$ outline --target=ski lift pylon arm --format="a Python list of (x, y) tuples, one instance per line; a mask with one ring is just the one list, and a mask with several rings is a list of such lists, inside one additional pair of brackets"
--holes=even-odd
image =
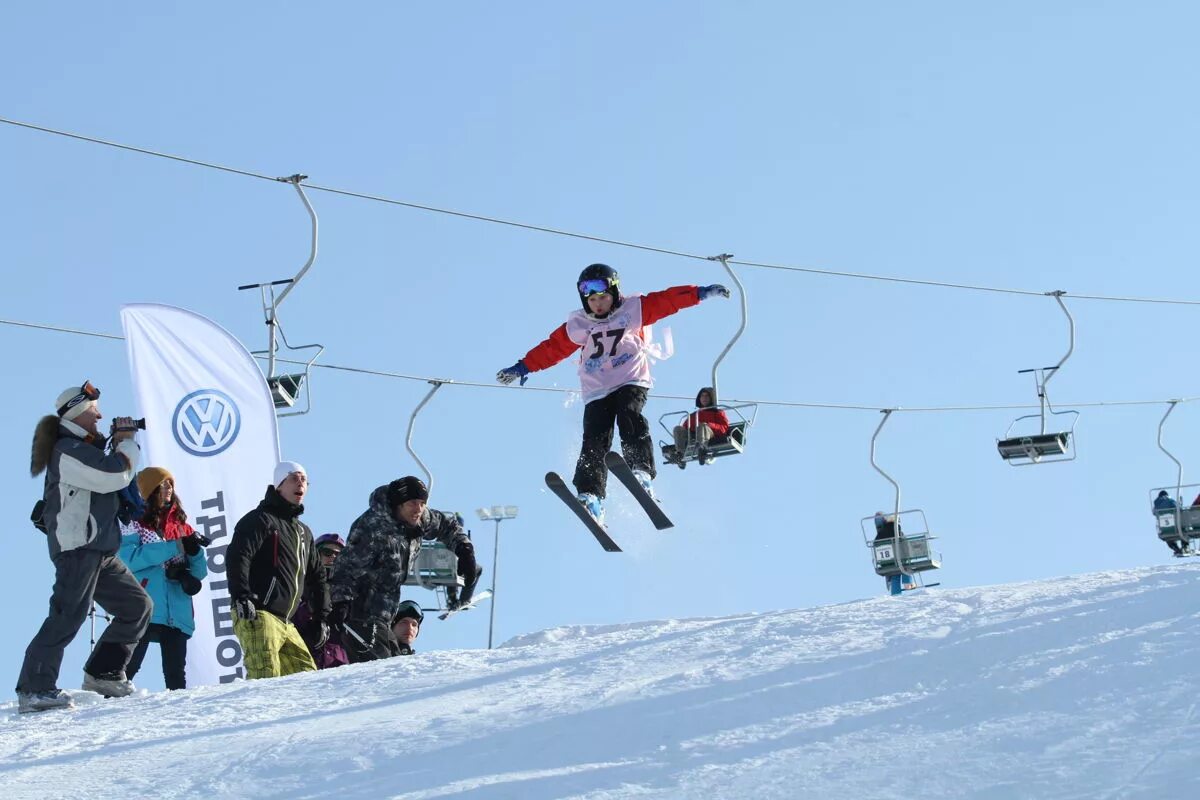
[(1177, 465), (1177, 480), (1175, 498), (1175, 517), (1176, 531), (1182, 531), (1181, 518), (1181, 509), (1182, 499), (1181, 495), (1183, 464), (1163, 445), (1163, 429), (1167, 419), (1173, 411), (1180, 400), (1170, 400), (1169, 406), (1159, 423), (1157, 441), (1158, 447)]
[(1069, 343), (1068, 350), (1055, 366), (1048, 369), (1049, 375), (1043, 379), (1040, 388), (1041, 394), (1045, 394), (1045, 388), (1049, 381), (1058, 373), (1059, 369), (1063, 366), (1073, 353), (1075, 342), (1075, 325), (1073, 317), (1061, 298), (1067, 294), (1064, 290), (1054, 290), (1045, 294), (1054, 297), (1069, 321)]
[(894, 487), (895, 493), (893, 519), (893, 545), (896, 556), (896, 563), (902, 574), (912, 577), (912, 571), (906, 568), (901, 547), (901, 529), (899, 516), (900, 512), (901, 492), (899, 484), (885, 471), (878, 464), (875, 457), (877, 439), (881, 431), (895, 409), (881, 409), (880, 412), (883, 416), (871, 440), (870, 459), (872, 467), (888, 481)]
[(434, 480), (431, 472), (412, 448), (412, 437), (417, 416), (422, 409), (442, 385), (443, 381), (430, 380), (432, 387), (414, 410), (411, 416), (406, 437), (406, 449), (424, 473), (426, 477), (427, 490), (432, 493)]
[(734, 258), (732, 254), (724, 253), (716, 256), (708, 257), (708, 260), (720, 262), (738, 289), (741, 315), (741, 320), (739, 328), (714, 362), (712, 369), (712, 375), (713, 399), (714, 403), (719, 403), (721, 397), (718, 384), (718, 369), (721, 362), (741, 336), (747, 326), (748, 318), (748, 307), (745, 290), (743, 285), (728, 263), (729, 258)]
[(894, 487), (895, 493), (894, 515), (898, 523), (898, 516), (900, 508), (901, 492), (899, 485), (894, 479), (879, 466), (876, 460), (876, 444), (879, 434), (895, 409), (881, 409), (882, 418), (871, 440), (870, 457), (871, 466), (888, 481)]

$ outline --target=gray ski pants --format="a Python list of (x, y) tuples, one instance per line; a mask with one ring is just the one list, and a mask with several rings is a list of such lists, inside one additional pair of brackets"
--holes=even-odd
[(54, 560), (56, 574), (47, 617), (27, 649), (17, 685), (17, 692), (39, 692), (55, 689), (65, 649), (74, 638), (88, 616), (93, 600), (113, 618), (100, 637), (85, 669), (92, 674), (124, 669), (137, 643), (143, 635), (151, 616), (153, 601), (119, 557), (84, 549), (61, 552)]

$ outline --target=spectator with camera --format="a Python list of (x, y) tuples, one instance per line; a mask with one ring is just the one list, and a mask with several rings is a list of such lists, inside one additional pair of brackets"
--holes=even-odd
[(290, 620), (304, 596), (310, 598), (312, 614), (317, 629), (316, 646), (322, 645), (328, 634), (329, 593), (324, 570), (315, 549), (311, 529), (299, 519), (304, 510), (303, 500), (308, 490), (308, 476), (302, 464), (284, 461), (275, 466), (273, 481), (261, 503), (238, 521), (226, 553), (227, 577), (234, 618), (233, 625), (243, 651), (243, 661), (247, 678), (252, 679), (280, 676), (317, 669), (306, 643)]
[(401, 590), (410, 569), (414, 568), (423, 539), (437, 539), (457, 556), (459, 573), (465, 581), (461, 597), (447, 596), (451, 607), (469, 602), (482, 571), (476, 562), (473, 547), (456, 514), (427, 507), (429, 492), (424, 482), (414, 476), (407, 476), (376, 488), (370, 496), (369, 507), (351, 526), (346, 547), (336, 562), (330, 579), (333, 608), (328, 622), (335, 627), (342, 626), (346, 634), (343, 640), (352, 663), (387, 658), (398, 654), (398, 646), (391, 627), (400, 605)]
[(123, 529), (120, 556), (148, 593), (153, 603), (152, 617), (126, 668), (126, 676), (132, 680), (140, 669), (151, 642), (159, 642), (165, 687), (169, 690), (186, 689), (186, 667), (187, 643), (195, 629), (192, 597), (202, 589), (201, 580), (209, 573), (203, 547), (209, 542), (189, 525), (171, 473), (162, 467), (147, 467), (137, 475), (136, 488), (145, 505), (140, 516)]
[(17, 685), (18, 712), (33, 712), (73, 706), (70, 696), (56, 687), (64, 651), (85, 621), (94, 600), (113, 617), (85, 663), (82, 688), (111, 697), (127, 696), (135, 690), (124, 670), (149, 621), (152, 603), (144, 589), (117, 555), (121, 535), (117, 518), (120, 491), (130, 483), (138, 465), (141, 450), (133, 439), (138, 422), (128, 417), (114, 418), (109, 440), (99, 434), (98, 423), (103, 417), (98, 402), (100, 391), (89, 381), (61, 392), (55, 404), (56, 413), (40, 419), (34, 434), (31, 456), (31, 475), (45, 473), (42, 516), (55, 577), (48, 615), (26, 650)]

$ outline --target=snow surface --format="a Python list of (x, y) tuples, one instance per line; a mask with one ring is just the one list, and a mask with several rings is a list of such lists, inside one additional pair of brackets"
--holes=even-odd
[(107, 700), (79, 691), (75, 710), (18, 716), (11, 701), (0, 708), (0, 800), (31, 798), (577, 798), (1200, 798), (1196, 687), (1200, 653), (1200, 564), (1186, 563), (1002, 586), (916, 593), (810, 609), (608, 626), (563, 627), (515, 638), (496, 650), (437, 652), (285, 678)]

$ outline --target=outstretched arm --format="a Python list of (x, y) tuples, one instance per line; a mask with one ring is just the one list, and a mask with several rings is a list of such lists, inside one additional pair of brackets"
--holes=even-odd
[(642, 298), (642, 316), (644, 325), (652, 324), (683, 309), (696, 305), (700, 302), (698, 287), (690, 285), (672, 287), (668, 289), (649, 293)]
[(496, 377), (498, 382), (507, 385), (518, 379), (523, 386), (529, 373), (547, 368), (563, 360), (581, 347), (569, 339), (564, 323), (548, 337), (528, 352), (526, 356), (511, 366), (500, 370)]
[(522, 360), (530, 371), (539, 371), (550, 367), (562, 361), (578, 350), (580, 345), (574, 342), (568, 337), (565, 323), (557, 328), (544, 340), (529, 351)]

